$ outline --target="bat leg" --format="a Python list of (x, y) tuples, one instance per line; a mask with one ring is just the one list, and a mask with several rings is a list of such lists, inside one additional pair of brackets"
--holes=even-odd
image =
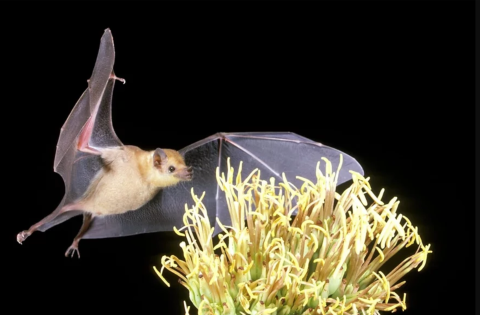
[(79, 259), (80, 255), (78, 247), (79, 242), (85, 233), (86, 233), (90, 226), (92, 219), (92, 214), (90, 213), (85, 212), (83, 215), (83, 223), (79, 231), (72, 244), (67, 250), (65, 254), (66, 257), (71, 256), (69, 257), (74, 257), (75, 253), (77, 253)]
[(55, 211), (50, 214), (43, 219), (33, 225), (27, 230), (25, 230), (17, 234), (17, 242), (21, 244), (34, 232), (38, 230), (41, 226), (53, 220), (61, 214), (68, 211), (73, 210), (80, 210), (77, 204), (70, 204), (63, 207), (58, 211)]

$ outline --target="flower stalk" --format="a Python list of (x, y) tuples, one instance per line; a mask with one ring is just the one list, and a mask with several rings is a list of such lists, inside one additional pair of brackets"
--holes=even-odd
[[(218, 234), (218, 244), (213, 243), (213, 228), (210, 224), (207, 212), (202, 202), (204, 195), (198, 197), (192, 192), (194, 206), (185, 210), (184, 227), (175, 231), (187, 240), (180, 243), (183, 253), (183, 260), (175, 256), (163, 256), (161, 260), (162, 267), (160, 271), (154, 268), (160, 278), (169, 286), (162, 274), (165, 268), (179, 277), (179, 282), (189, 290), (191, 303), (198, 309), (198, 314), (272, 314), (276, 315), (299, 314), (347, 315), (362, 314), (377, 314), (381, 311), (393, 312), (399, 309), (406, 310), (406, 297), (397, 291), (406, 281), (399, 282), (407, 273), (416, 268), (420, 271), (424, 268), (431, 245), (424, 246), (417, 230), (408, 218), (397, 212), (400, 203), (395, 197), (388, 202), (382, 202), (383, 190), (377, 195), (371, 190), (369, 179), (351, 171), (353, 183), (341, 195), (335, 191), (340, 164), (337, 172), (333, 172), (330, 162), (325, 159), (325, 173), (320, 172), (320, 162), (316, 169), (316, 183), (300, 177), (303, 182), (301, 187), (294, 187), (283, 175), (283, 181), (276, 184), (273, 178), (268, 181), (261, 179), (259, 170), (255, 170), (243, 180), (241, 176), (241, 163), (236, 176), (229, 162), (227, 174), (217, 172), (217, 180), (220, 187), (225, 193), (232, 223), (227, 227), (217, 220), (224, 233)], [(381, 270), (385, 263), (402, 250), (414, 244), (418, 245), (416, 251), (390, 271)]]

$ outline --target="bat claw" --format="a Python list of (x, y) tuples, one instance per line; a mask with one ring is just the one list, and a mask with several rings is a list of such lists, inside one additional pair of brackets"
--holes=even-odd
[(112, 73), (110, 76), (111, 79), (117, 80), (123, 83), (124, 85), (126, 82), (126, 80), (122, 78), (117, 77), (116, 75)]
[(30, 234), (27, 230), (23, 231), (19, 233), (18, 233), (16, 238), (18, 243), (21, 244), (22, 244), (23, 240), (24, 242), (25, 240), (31, 233)]
[(74, 244), (72, 244), (67, 250), (65, 254), (65, 257), (69, 257), (69, 255), (72, 259), (75, 255), (75, 252), (78, 256), (78, 258), (80, 258), (80, 254), (78, 249), (78, 245)]

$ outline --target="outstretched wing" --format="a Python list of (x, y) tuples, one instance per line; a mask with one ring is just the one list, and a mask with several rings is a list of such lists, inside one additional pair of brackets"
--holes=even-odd
[(217, 216), (224, 225), (230, 225), (231, 222), (224, 193), (219, 189), (216, 178), (216, 168), (219, 167), (220, 172), (227, 173), (227, 159), (230, 158), (230, 164), (238, 170), (239, 163), (243, 160), (242, 173), (243, 179), (256, 168), (261, 170), (261, 178), (266, 179), (274, 176), (277, 182), (282, 181), (282, 171), (290, 182), (298, 187), (303, 183), (295, 177), (300, 176), (316, 182), (316, 165), (325, 156), (332, 164), (333, 171), (337, 169), (342, 154), (343, 162), (338, 178), (338, 185), (351, 179), (350, 170), (363, 174), (363, 170), (359, 163), (352, 157), (338, 150), (293, 133), (287, 132), (249, 132), (247, 133), (218, 133), (188, 146), (179, 151), (185, 158), (186, 164), (193, 167), (193, 180), (188, 182), (182, 182), (175, 186), (167, 188), (159, 192), (156, 197), (140, 209), (119, 215), (108, 216), (95, 219), (92, 226), (83, 238), (95, 238), (116, 237), (144, 233), (162, 231), (171, 231), (174, 225), (178, 228), (182, 227), (185, 204), (192, 205), (191, 188), (199, 196), (205, 191), (203, 202), (208, 212), (210, 221), (216, 233), (221, 231), (215, 220)]
[[(115, 57), (113, 38), (110, 30), (106, 29), (101, 39), (99, 50), (92, 75), (88, 81), (88, 87), (77, 102), (61, 129), (56, 151), (54, 163), (54, 171), (61, 175), (65, 184), (65, 194), (62, 200), (54, 212), (58, 212), (64, 205), (71, 202), (81, 196), (87, 188), (91, 180), (101, 167), (100, 156), (79, 151), (79, 146), (83, 143), (87, 143), (89, 147), (98, 148), (123, 145), (113, 130), (111, 115), (111, 102), (115, 79), (113, 68)], [(77, 211), (71, 211), (60, 215), (53, 220), (40, 227), (39, 231), (43, 231), (81, 213)]]

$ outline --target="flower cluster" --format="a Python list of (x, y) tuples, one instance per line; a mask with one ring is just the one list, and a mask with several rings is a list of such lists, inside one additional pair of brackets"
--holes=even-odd
[[(190, 300), (198, 310), (198, 314), (362, 314), (377, 314), (381, 311), (393, 311), (406, 308), (405, 294), (401, 295), (398, 290), (406, 281), (400, 282), (403, 276), (416, 267), (420, 271), (425, 265), (430, 246), (423, 244), (416, 227), (404, 216), (397, 212), (399, 201), (395, 198), (386, 203), (382, 201), (383, 189), (377, 196), (373, 193), (368, 180), (358, 173), (352, 172), (353, 184), (341, 194), (335, 192), (339, 172), (333, 172), (329, 161), (325, 159), (325, 175), (320, 170), (320, 162), (316, 169), (316, 183), (300, 178), (304, 184), (297, 189), (283, 177), (283, 182), (276, 184), (273, 178), (269, 181), (262, 180), (258, 170), (241, 179), (241, 163), (236, 177), (229, 163), (227, 175), (217, 173), (218, 184), (225, 193), (232, 222), (230, 226), (224, 226), (217, 220), (224, 232), (218, 235), (218, 244), (213, 243), (213, 230), (201, 197), (193, 196), (196, 205), (185, 211), (183, 228), (176, 232), (187, 239), (180, 244), (183, 251), (183, 259), (173, 256), (162, 256), (162, 271), (155, 270), (161, 279), (169, 286), (162, 274), (165, 268), (177, 275), (180, 283), (189, 290)], [(388, 272), (381, 270), (383, 265), (401, 250), (414, 244), (418, 245), (416, 251)]]

